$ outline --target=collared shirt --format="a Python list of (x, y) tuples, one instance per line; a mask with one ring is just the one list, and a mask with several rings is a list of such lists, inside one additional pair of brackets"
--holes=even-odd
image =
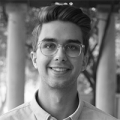
[[(53, 117), (48, 113), (40, 107), (36, 99), (36, 97), (38, 93), (37, 91), (32, 101), (28, 103), (23, 104), (12, 110), (7, 113), (3, 114), (0, 118), (0, 120), (57, 120), (57, 119)], [(107, 114), (100, 110), (88, 103), (84, 101), (80, 100), (80, 95), (79, 98), (79, 103), (78, 107), (75, 112), (68, 117), (63, 120), (117, 120), (116, 118), (112, 117), (113, 116)]]

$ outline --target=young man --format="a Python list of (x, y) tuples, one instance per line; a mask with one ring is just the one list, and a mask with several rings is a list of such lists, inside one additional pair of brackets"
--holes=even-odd
[(81, 98), (78, 93), (77, 88), (77, 79), (81, 71), (85, 70), (87, 63), (87, 55), (89, 35), (91, 29), (90, 24), (91, 22), (88, 16), (83, 13), (80, 9), (72, 6), (64, 5), (53, 5), (46, 7), (42, 8), (40, 12), (38, 17), (39, 21), (39, 25), (35, 29), (33, 33), (35, 38), (33, 44), (33, 51), (31, 54), (34, 67), (38, 70), (40, 76), (39, 85), (39, 90), (35, 94), (34, 99), (30, 103), (26, 103), (3, 115), (0, 120), (116, 120), (115, 118), (105, 113), (86, 102), (81, 100)]

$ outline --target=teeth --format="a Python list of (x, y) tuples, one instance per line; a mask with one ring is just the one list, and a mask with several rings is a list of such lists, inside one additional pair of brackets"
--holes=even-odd
[(61, 72), (67, 71), (67, 69), (63, 68), (51, 68), (56, 71)]

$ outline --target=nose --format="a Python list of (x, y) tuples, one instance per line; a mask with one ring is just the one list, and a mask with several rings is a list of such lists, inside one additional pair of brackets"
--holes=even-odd
[(59, 61), (59, 62), (63, 61), (67, 61), (67, 57), (64, 49), (62, 46), (59, 46), (55, 55), (54, 58), (55, 61)]

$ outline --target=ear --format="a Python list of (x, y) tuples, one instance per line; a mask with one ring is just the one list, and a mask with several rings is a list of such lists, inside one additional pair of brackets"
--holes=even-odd
[(83, 56), (82, 66), (82, 70), (83, 72), (86, 68), (88, 63), (89, 56), (87, 52), (86, 55)]
[(37, 60), (36, 53), (32, 51), (30, 54), (32, 61), (33, 65), (37, 70)]

